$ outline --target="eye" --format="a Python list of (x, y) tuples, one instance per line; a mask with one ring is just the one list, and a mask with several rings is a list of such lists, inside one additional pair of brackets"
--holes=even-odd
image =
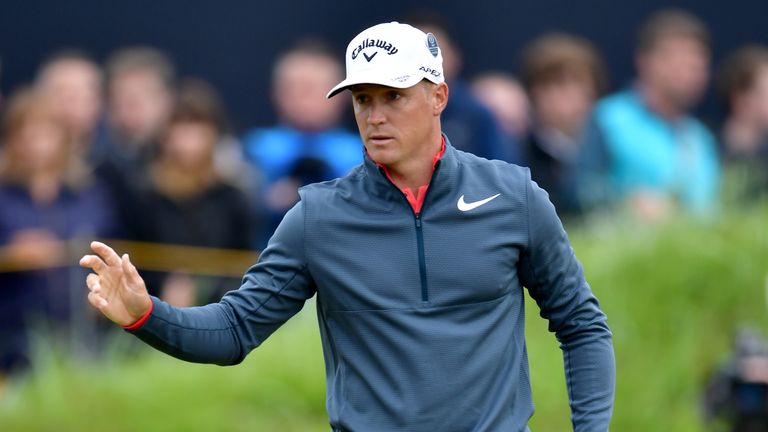
[(401, 94), (399, 92), (395, 91), (388, 91), (386, 95), (388, 100), (395, 101), (393, 100), (398, 100), (401, 96)]
[(370, 98), (369, 97), (367, 94), (356, 94), (355, 96), (354, 94), (354, 99), (358, 104), (362, 104), (368, 102)]

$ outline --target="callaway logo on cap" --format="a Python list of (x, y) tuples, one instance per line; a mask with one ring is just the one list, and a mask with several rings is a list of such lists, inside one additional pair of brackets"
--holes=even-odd
[(442, 55), (435, 37), (431, 33), (426, 34), (412, 26), (395, 22), (389, 22), (368, 28), (355, 37), (346, 48), (346, 79), (339, 83), (326, 95), (329, 99), (350, 86), (358, 84), (376, 84), (399, 88), (408, 88), (425, 79), (437, 84), (443, 82)]

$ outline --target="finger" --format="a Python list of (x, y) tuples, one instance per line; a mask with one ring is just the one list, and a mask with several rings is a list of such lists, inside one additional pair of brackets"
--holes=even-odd
[(108, 306), (108, 302), (102, 297), (98, 294), (91, 291), (88, 295), (88, 300), (91, 305), (100, 310)]
[(101, 274), (106, 268), (106, 265), (99, 256), (93, 255), (85, 255), (80, 259), (79, 264), (83, 267), (90, 268), (97, 273)]
[(94, 292), (99, 292), (101, 287), (100, 286), (100, 280), (99, 276), (93, 273), (92, 273), (87, 276), (86, 280), (86, 284), (89, 289), (90, 290)]
[(112, 248), (105, 244), (94, 240), (91, 244), (91, 249), (101, 257), (108, 266), (116, 266), (120, 265), (120, 258), (116, 252)]
[(123, 272), (131, 286), (137, 287), (141, 285), (142, 281), (137, 269), (130, 261), (130, 258), (128, 254), (124, 254), (122, 257)]

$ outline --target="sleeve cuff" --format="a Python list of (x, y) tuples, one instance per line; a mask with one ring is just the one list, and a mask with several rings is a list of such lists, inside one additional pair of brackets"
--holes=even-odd
[(143, 326), (150, 316), (153, 310), (154, 304), (152, 300), (148, 309), (142, 317), (132, 324), (123, 327), (124, 330), (132, 331), (137, 330)]

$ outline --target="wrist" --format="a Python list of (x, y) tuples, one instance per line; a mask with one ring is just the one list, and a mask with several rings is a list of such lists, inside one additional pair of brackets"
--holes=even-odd
[(131, 324), (122, 326), (124, 330), (132, 331), (137, 330), (142, 327), (149, 318), (153, 310), (154, 305), (151, 299), (149, 299), (149, 305), (145, 313), (134, 322)]

